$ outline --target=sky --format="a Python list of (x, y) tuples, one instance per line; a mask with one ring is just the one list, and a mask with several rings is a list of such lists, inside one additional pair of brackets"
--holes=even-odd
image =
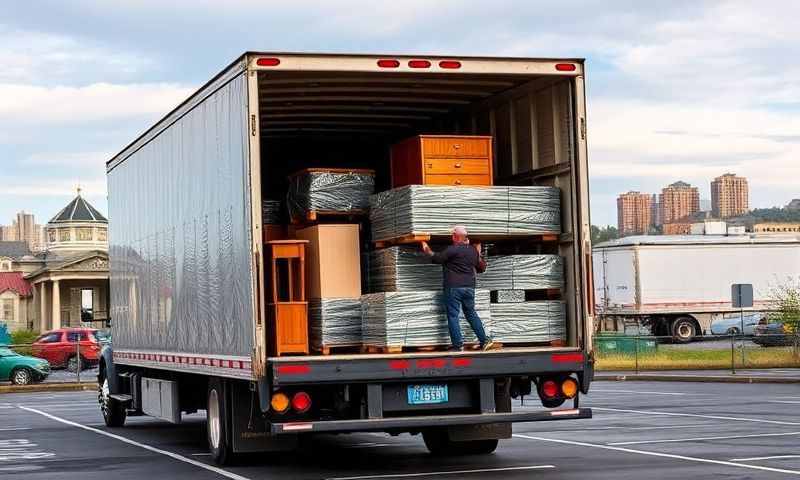
[(592, 223), (616, 224), (616, 195), (629, 189), (653, 193), (679, 179), (699, 187), (701, 198), (710, 198), (710, 180), (729, 171), (749, 178), (751, 207), (781, 206), (800, 196), (800, 51), (800, 1), (571, 1), (495, 0), (491, 2), (342, 0), (277, 2), (248, 0), (136, 1), (30, 1), (6, 3), (0, 23), (0, 224), (8, 224), (19, 209), (35, 213), (38, 223), (45, 222), (70, 200), (79, 184), (86, 199), (106, 212), (105, 162), (245, 50), (551, 57), (585, 57), (587, 62), (589, 167)]

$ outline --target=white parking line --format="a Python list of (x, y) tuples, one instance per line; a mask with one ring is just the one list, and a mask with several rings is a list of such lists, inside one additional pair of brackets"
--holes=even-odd
[(609, 450), (643, 455), (682, 460), (692, 462), (705, 463), (756, 470), (795, 475), (800, 475), (800, 471), (774, 468), (748, 464), (738, 463), (727, 461), (709, 459), (697, 457), (691, 457), (680, 455), (655, 452), (612, 446), (565, 440), (548, 438), (519, 434), (513, 434), (513, 437), (539, 441), (549, 442)]
[(174, 459), (218, 474), (224, 477), (236, 480), (249, 480), (248, 478), (183, 456), (179, 454), (134, 441), (125, 437), (87, 426), (68, 420), (64, 419), (43, 411), (20, 405), (19, 408), (29, 412), (35, 413), (51, 419), (55, 421), (82, 429), (101, 435), (160, 454)]
[(771, 403), (790, 404), (800, 404), (800, 400), (795, 401), (793, 400), (769, 400), (766, 402)]
[(672, 416), (687, 417), (737, 421), (772, 424), (783, 425), (800, 425), (800, 422), (789, 422), (785, 421), (761, 419), (742, 417), (736, 417), (712, 415), (656, 411), (648, 411), (625, 409), (620, 409), (604, 407), (592, 407), (593, 410), (619, 412), (658, 416)]
[(704, 424), (696, 424), (676, 425), (654, 426), (633, 427), (625, 426), (615, 426), (593, 427), (578, 429), (549, 430), (553, 433), (559, 433), (563, 432), (567, 433), (587, 431), (621, 430), (656, 430), (665, 429), (688, 428), (716, 427), (717, 425), (709, 423)]
[(644, 444), (667, 443), (687, 443), (692, 442), (714, 440), (739, 439), (748, 438), (773, 437), (782, 436), (789, 436), (800, 435), (800, 432), (783, 432), (781, 433), (753, 434), (709, 437), (700, 437), (673, 439), (650, 440), (636, 441), (620, 442), (608, 443), (608, 445), (629, 445)]
[(686, 395), (699, 396), (705, 395), (707, 394), (691, 393), (667, 392), (646, 391), (630, 390), (622, 390), (616, 389), (612, 390), (600, 389), (594, 389), (591, 394), (598, 393), (614, 393), (637, 394), (659, 395), (676, 396), (688, 396)]
[(363, 480), (389, 478), (418, 477), (452, 475), (457, 475), (475, 473), (481, 473), (530, 470), (543, 469), (552, 469), (556, 467), (552, 465), (538, 465), (534, 466), (529, 466), (509, 467), (482, 469), (448, 471), (390, 474), (344, 477), (330, 477), (325, 480)]
[(0, 428), (0, 431), (14, 431), (29, 430), (32, 428), (28, 427), (7, 427), (5, 428)]
[(758, 461), (762, 460), (783, 459), (796, 458), (800, 458), (800, 455), (778, 455), (774, 456), (757, 457), (741, 458), (735, 458), (729, 461)]

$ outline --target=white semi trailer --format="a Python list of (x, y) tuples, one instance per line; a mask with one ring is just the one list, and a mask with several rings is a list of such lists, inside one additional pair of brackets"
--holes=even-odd
[(599, 329), (604, 330), (620, 330), (629, 321), (648, 327), (655, 336), (671, 336), (677, 342), (688, 342), (697, 336), (711, 334), (711, 323), (726, 313), (741, 311), (731, 305), (731, 284), (753, 284), (754, 306), (744, 311), (769, 311), (771, 294), (775, 287), (800, 277), (800, 236), (792, 235), (759, 236), (755, 235), (726, 236), (720, 235), (687, 235), (683, 236), (633, 236), (602, 243), (593, 247), (594, 286)]

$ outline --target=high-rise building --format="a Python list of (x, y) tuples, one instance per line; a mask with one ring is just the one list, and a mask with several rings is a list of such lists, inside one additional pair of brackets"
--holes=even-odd
[(658, 197), (656, 194), (652, 194), (651, 201), (651, 222), (653, 226), (661, 226), (662, 224), (660, 217), (660, 207), (658, 201)]
[(713, 215), (718, 218), (726, 218), (741, 215), (749, 211), (748, 189), (748, 183), (746, 178), (737, 176), (731, 173), (727, 173), (716, 178), (711, 182), (712, 210)]
[(617, 200), (618, 220), (618, 228), (620, 236), (643, 234), (647, 234), (650, 228), (653, 223), (651, 214), (652, 204), (652, 199), (651, 195), (633, 191), (619, 195)]
[(662, 193), (659, 196), (659, 201), (660, 221), (662, 225), (675, 222), (677, 220), (693, 214), (699, 211), (699, 194), (698, 189), (683, 181), (678, 181), (662, 189)]
[(16, 218), (13, 219), (11, 225), (4, 226), (0, 225), (0, 241), (20, 241), (25, 242), (29, 250), (36, 252), (44, 250), (46, 246), (44, 228), (43, 226), (35, 223), (34, 215), (23, 211), (17, 213)]

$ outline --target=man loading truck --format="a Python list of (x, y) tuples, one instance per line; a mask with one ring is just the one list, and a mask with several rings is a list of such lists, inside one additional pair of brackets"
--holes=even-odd
[(478, 339), (482, 350), (492, 350), (496, 344), (486, 335), (482, 322), (475, 309), (475, 293), (476, 273), (483, 273), (486, 269), (486, 261), (481, 257), (481, 243), (470, 244), (466, 227), (458, 224), (452, 230), (452, 244), (442, 251), (435, 254), (426, 241), (421, 242), (422, 251), (430, 256), (433, 262), (443, 265), (444, 275), (444, 300), (449, 332), (452, 344), (449, 351), (464, 351), (463, 340), (459, 320), (461, 310)]

